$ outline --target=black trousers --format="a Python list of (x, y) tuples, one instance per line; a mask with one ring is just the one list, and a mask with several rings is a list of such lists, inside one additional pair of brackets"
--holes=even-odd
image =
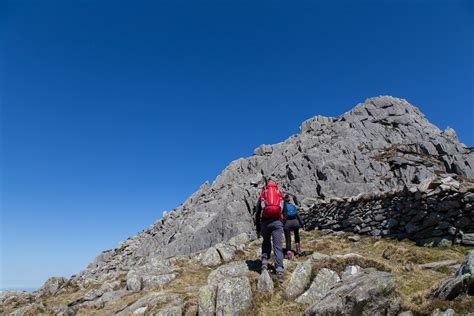
[(297, 219), (293, 219), (291, 220), (287, 220), (284, 227), (284, 231), (286, 243), (286, 250), (288, 251), (292, 249), (291, 246), (291, 232), (293, 232), (294, 233), (295, 243), (300, 243), (300, 238), (299, 231), (300, 227), (299, 223)]

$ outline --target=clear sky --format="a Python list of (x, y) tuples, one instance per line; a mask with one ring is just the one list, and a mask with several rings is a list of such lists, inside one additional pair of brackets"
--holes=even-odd
[(85, 267), (97, 254), (147, 227), (160, 217), (163, 211), (176, 207), (206, 180), (212, 181), (230, 161), (250, 154), (259, 144), (280, 142), (296, 132), (301, 122), (317, 114), (337, 116), (368, 97), (387, 94), (405, 98), (419, 107), (439, 128), (453, 127), (463, 142), (473, 147), (474, 12), (473, 1), (400, 0), (386, 1), (233, 1), (229, 0), (199, 1), (164, 0), (160, 1), (0, 1), (1, 203), (1, 288), (38, 287), (51, 275), (69, 276)]

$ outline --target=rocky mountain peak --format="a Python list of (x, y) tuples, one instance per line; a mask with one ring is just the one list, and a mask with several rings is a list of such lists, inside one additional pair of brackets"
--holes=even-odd
[(277, 180), (282, 190), (294, 196), (295, 200), (304, 205), (311, 205), (319, 199), (353, 196), (363, 193), (382, 192), (418, 184), (433, 177), (438, 173), (451, 173), (467, 178), (474, 178), (474, 154), (456, 139), (454, 131), (447, 130), (443, 133), (426, 119), (419, 109), (404, 100), (388, 96), (382, 96), (368, 99), (351, 110), (336, 118), (316, 116), (301, 124), (301, 132), (278, 144), (263, 145), (255, 149), (252, 156), (232, 161), (212, 183), (205, 183), (180, 206), (166, 214), (147, 229), (123, 242), (116, 249), (103, 253), (80, 274), (78, 278), (98, 277), (120, 268), (128, 268), (156, 258), (188, 254), (207, 248), (241, 233), (254, 234), (253, 212), (259, 189), (263, 184), (263, 176)]

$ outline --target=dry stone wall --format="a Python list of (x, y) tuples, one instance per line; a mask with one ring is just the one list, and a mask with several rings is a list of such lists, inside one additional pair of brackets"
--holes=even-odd
[(457, 244), (474, 245), (474, 186), (469, 183), (462, 184), (450, 177), (446, 177), (424, 182), (418, 186), (385, 192), (361, 194), (355, 197), (343, 198), (336, 198), (316, 203), (302, 212), (307, 228), (312, 229), (322, 229), (340, 230), (359, 234), (415, 240), (420, 245), (431, 246), (447, 246)]

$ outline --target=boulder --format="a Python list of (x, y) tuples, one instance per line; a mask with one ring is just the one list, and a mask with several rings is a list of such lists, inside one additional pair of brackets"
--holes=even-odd
[(224, 279), (231, 277), (235, 277), (248, 276), (251, 272), (250, 268), (250, 264), (245, 261), (238, 261), (232, 262), (221, 266), (211, 272), (208, 276), (208, 284), (216, 284), (220, 283)]
[(136, 292), (140, 291), (142, 288), (142, 281), (141, 276), (134, 272), (130, 271), (127, 275), (126, 281), (126, 285), (127, 289), (131, 291)]
[(223, 262), (224, 262), (226, 263), (234, 259), (235, 254), (235, 249), (234, 247), (229, 245), (230, 244), (223, 243), (219, 243), (214, 246), (218, 252)]
[(257, 285), (257, 289), (262, 292), (267, 293), (273, 293), (274, 287), (274, 285), (269, 273), (268, 270), (263, 270), (259, 278)]
[(222, 262), (221, 257), (219, 253), (215, 247), (210, 247), (205, 253), (201, 261), (202, 265), (210, 267), (220, 265)]
[(304, 304), (312, 304), (316, 300), (323, 298), (331, 288), (341, 281), (338, 275), (335, 271), (325, 268), (321, 269), (313, 280), (309, 289), (297, 298), (297, 302)]
[(395, 292), (395, 286), (390, 273), (380, 271), (373, 269), (367, 269), (362, 272), (348, 279), (332, 289), (321, 299), (316, 301), (305, 311), (305, 315), (396, 315), (400, 308), (400, 301)]
[(302, 294), (310, 285), (312, 273), (312, 263), (310, 259), (298, 264), (295, 270), (292, 274), (289, 282), (285, 290), (285, 296), (290, 299), (293, 299)]
[(465, 257), (464, 261), (458, 270), (453, 277), (449, 279), (444, 281), (431, 295), (430, 297), (445, 300), (452, 300), (462, 295), (474, 295), (474, 250), (470, 250)]
[(471, 277), (468, 275), (463, 275), (458, 277), (449, 279), (442, 283), (442, 285), (436, 290), (432, 293), (432, 298), (435, 298), (445, 300), (452, 300), (459, 296), (468, 292), (469, 286), (471, 282)]
[(239, 278), (227, 278), (222, 281), (218, 286), (216, 302), (216, 315), (235, 315), (242, 312), (246, 310), (251, 306), (252, 302), (252, 292), (250, 283), (248, 277), (243, 277)]
[(249, 235), (246, 233), (241, 233), (229, 239), (228, 244), (235, 247), (239, 249), (250, 241)]

